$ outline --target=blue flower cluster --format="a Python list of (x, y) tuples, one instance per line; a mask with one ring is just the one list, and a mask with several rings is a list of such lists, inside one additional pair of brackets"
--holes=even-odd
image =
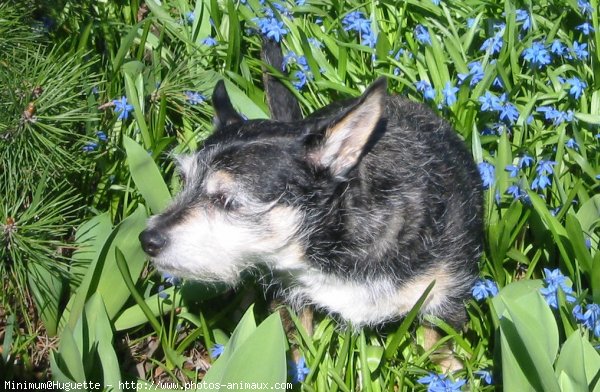
[(302, 55), (297, 55), (294, 51), (290, 51), (284, 56), (283, 63), (283, 71), (287, 68), (293, 68), (290, 66), (295, 66), (296, 69), (293, 73), (294, 79), (292, 83), (296, 89), (301, 90), (308, 82), (313, 80), (313, 75), (311, 70), (307, 62), (306, 57)]
[(499, 291), (496, 282), (489, 279), (479, 279), (475, 284), (472, 289), (472, 294), (475, 299), (479, 301), (485, 299), (489, 297), (493, 297), (497, 295)]
[(576, 305), (573, 310), (573, 314), (577, 322), (581, 324), (593, 333), (595, 337), (600, 338), (600, 305), (592, 303), (585, 306), (585, 308), (581, 305)]
[(184, 93), (186, 101), (192, 105), (197, 105), (205, 102), (207, 98), (203, 95), (197, 92), (189, 91), (185, 91)]
[(463, 386), (466, 384), (466, 380), (460, 378), (453, 382), (446, 374), (441, 374), (429, 373), (428, 375), (417, 380), (418, 383), (422, 384), (427, 386), (427, 392), (446, 392), (461, 391)]
[(182, 280), (179, 278), (175, 276), (168, 273), (163, 273), (162, 276), (163, 279), (163, 283), (158, 286), (158, 296), (163, 299), (168, 299), (168, 294), (164, 291), (168, 287), (174, 286), (178, 286), (181, 284)]
[(106, 133), (100, 130), (95, 133), (98, 140), (97, 142), (95, 141), (90, 141), (85, 144), (82, 148), (82, 151), (88, 153), (92, 152), (98, 149), (102, 143), (106, 143), (108, 139)]
[(482, 179), (484, 189), (488, 189), (494, 185), (495, 179), (495, 169), (494, 165), (485, 161), (478, 164), (479, 173)]
[(346, 31), (352, 31), (357, 32), (359, 36), (362, 44), (371, 48), (375, 47), (377, 40), (377, 36), (372, 28), (372, 24), (370, 20), (366, 18), (364, 14), (360, 11), (353, 11), (348, 14), (343, 18), (342, 23), (343, 29)]
[(550, 307), (557, 309), (558, 307), (557, 293), (559, 288), (562, 290), (568, 303), (572, 303), (576, 300), (573, 289), (567, 279), (559, 269), (549, 270), (551, 269), (544, 268), (544, 279), (545, 287), (539, 290)]
[(304, 357), (300, 357), (298, 362), (293, 361), (289, 361), (289, 370), (288, 372), (291, 378), (292, 383), (299, 383), (305, 380), (306, 376), (309, 374), (310, 370), (307, 366), (306, 362)]

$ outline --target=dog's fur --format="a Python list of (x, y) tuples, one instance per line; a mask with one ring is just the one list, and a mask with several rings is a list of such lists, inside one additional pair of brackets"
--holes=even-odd
[(420, 313), (438, 316), (458, 329), (467, 320), (463, 302), (468, 296), (477, 274), (477, 264), (482, 248), (482, 193), (478, 171), (469, 152), (450, 126), (424, 105), (386, 94), (386, 81), (380, 78), (359, 97), (330, 105), (303, 119), (291, 121), (245, 120), (234, 110), (222, 81), (217, 84), (213, 96), (216, 129), (199, 152), (177, 158), (184, 185), (181, 192), (164, 212), (151, 218), (140, 238), (142, 245), (159, 269), (187, 278), (237, 284), (245, 270), (254, 269), (267, 274), (280, 286), (283, 299), (297, 308), (310, 305), (347, 321), (355, 328), (380, 325), (399, 318), (409, 311), (430, 283), (436, 281)]

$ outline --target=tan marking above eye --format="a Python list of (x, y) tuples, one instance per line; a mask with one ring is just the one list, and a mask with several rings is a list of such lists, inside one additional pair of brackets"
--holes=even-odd
[(205, 189), (208, 194), (215, 194), (232, 192), (236, 187), (234, 178), (232, 174), (224, 170), (217, 170), (217, 171), (210, 173), (207, 177), (205, 181)]

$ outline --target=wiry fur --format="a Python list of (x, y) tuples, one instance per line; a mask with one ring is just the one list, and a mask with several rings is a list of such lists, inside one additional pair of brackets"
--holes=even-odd
[(298, 121), (243, 120), (233, 109), (222, 84), (216, 87), (214, 98), (217, 128), (201, 150), (180, 160), (185, 182), (184, 188), (167, 210), (151, 219), (147, 229), (140, 237), (144, 248), (159, 268), (186, 277), (202, 280), (217, 280), (236, 284), (245, 270), (261, 265), (268, 268), (288, 303), (298, 307), (310, 304), (350, 322), (355, 327), (381, 324), (398, 318), (410, 310), (432, 280), (437, 282), (420, 312), (436, 315), (458, 328), (465, 322), (464, 302), (477, 275), (477, 264), (482, 248), (482, 194), (478, 172), (467, 149), (448, 124), (423, 105), (385, 94), (385, 82), (380, 80), (358, 98), (334, 104)]

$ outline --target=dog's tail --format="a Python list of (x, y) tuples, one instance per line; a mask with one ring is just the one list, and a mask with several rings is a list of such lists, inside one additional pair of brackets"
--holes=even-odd
[[(263, 66), (263, 79), (267, 103), (273, 120), (290, 122), (303, 119), (299, 103), (293, 93), (270, 72), (267, 67)], [(283, 56), (281, 46), (277, 43), (264, 37), (262, 44), (261, 57), (264, 63), (269, 65), (286, 75), (283, 65)]]

